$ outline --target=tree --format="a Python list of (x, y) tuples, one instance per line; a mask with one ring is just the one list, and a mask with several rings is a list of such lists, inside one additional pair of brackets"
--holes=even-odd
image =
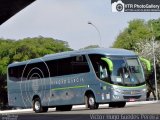
[(128, 27), (124, 29), (124, 31), (119, 34), (116, 40), (113, 45), (113, 47), (118, 48), (122, 48), (130, 50), (134, 50), (135, 47), (137, 42), (142, 41), (147, 39), (147, 40), (151, 39), (152, 35), (151, 33), (150, 26), (143, 20), (139, 19), (135, 19), (135, 20), (130, 21)]
[(155, 40), (159, 41), (160, 39), (160, 26), (159, 28), (160, 24), (160, 18), (158, 19), (153, 19), (148, 21), (148, 26), (150, 26), (151, 32), (154, 37), (155, 35)]
[(16, 61), (24, 61), (29, 59), (33, 59), (39, 57), (41, 57), (47, 54), (53, 54), (58, 52), (69, 51), (73, 49), (69, 48), (68, 43), (64, 41), (58, 40), (56, 40), (52, 38), (45, 38), (41, 36), (39, 37), (31, 38), (27, 38), (16, 41), (14, 40), (2, 39), (1, 37), (0, 42), (0, 104), (7, 104), (7, 88), (6, 84), (7, 70), (7, 66), (11, 63), (15, 62)]
[[(138, 54), (138, 55), (147, 59), (152, 63), (152, 67), (153, 65), (153, 41), (149, 40), (151, 41), (147, 40), (142, 41), (138, 42), (136, 44), (135, 50)], [(159, 53), (160, 49), (160, 41), (155, 41), (154, 45), (156, 62), (157, 77), (157, 78), (159, 81), (160, 83), (160, 65), (159, 67), (160, 59), (160, 51)]]
[[(143, 57), (148, 59), (149, 60), (153, 63), (153, 41), (144, 40), (144, 41), (137, 42), (136, 44), (135, 51), (138, 52), (139, 56), (143, 56)], [(160, 61), (160, 51), (159, 53), (160, 49), (160, 41), (155, 41), (154, 45), (156, 58), (156, 62), (159, 63)]]
[(141, 19), (136, 19), (129, 22), (128, 27), (123, 30), (117, 37), (116, 41), (114, 42), (113, 47), (118, 48), (122, 48), (135, 51), (136, 52), (141, 56), (150, 60), (152, 64), (153, 62), (153, 39), (151, 38), (155, 38), (155, 49), (157, 73), (157, 77), (160, 82), (160, 68), (158, 64), (160, 63), (160, 52), (159, 54), (160, 48), (160, 18), (158, 19), (152, 19), (154, 20), (145, 21)]

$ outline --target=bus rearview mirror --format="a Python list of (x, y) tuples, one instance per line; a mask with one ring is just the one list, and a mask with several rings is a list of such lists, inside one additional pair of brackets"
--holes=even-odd
[(151, 71), (151, 65), (150, 61), (141, 57), (140, 56), (140, 60), (145, 64), (148, 71)]
[(108, 64), (109, 68), (109, 71), (112, 72), (113, 70), (113, 62), (108, 58), (104, 57), (100, 59), (104, 61)]

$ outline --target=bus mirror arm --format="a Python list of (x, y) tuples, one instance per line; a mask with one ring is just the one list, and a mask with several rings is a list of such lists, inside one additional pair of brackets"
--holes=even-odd
[(141, 57), (140, 56), (140, 61), (142, 61), (146, 66), (148, 71), (151, 71), (151, 65), (150, 61)]
[(113, 62), (108, 58), (104, 57), (100, 59), (104, 61), (108, 64), (109, 68), (109, 71), (112, 72), (113, 70)]

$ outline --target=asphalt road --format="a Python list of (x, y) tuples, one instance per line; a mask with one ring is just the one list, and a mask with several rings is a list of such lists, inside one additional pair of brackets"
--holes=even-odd
[(63, 112), (55, 111), (55, 109), (48, 109), (50, 110), (46, 113), (41, 113), (37, 114), (30, 110), (31, 111), (17, 112), (3, 112), (1, 116), (2, 120), (43, 120), (83, 120), (103, 120), (107, 119), (112, 120), (116, 120), (121, 119), (125, 120), (129, 119), (148, 120), (160, 120), (160, 102), (156, 102), (158, 103), (139, 104), (127, 104), (127, 106), (123, 108), (110, 108), (106, 105), (104, 105), (100, 106), (100, 108), (96, 110), (92, 110), (86, 109), (83, 107), (73, 108), (73, 110), (71, 111), (65, 111)]

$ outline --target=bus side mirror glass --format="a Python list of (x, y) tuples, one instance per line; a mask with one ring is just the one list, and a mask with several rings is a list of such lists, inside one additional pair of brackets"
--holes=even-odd
[(141, 61), (145, 64), (148, 71), (151, 71), (151, 65), (150, 61), (141, 57), (140, 56), (140, 61)]
[(105, 61), (109, 67), (109, 71), (112, 72), (113, 70), (113, 62), (108, 58), (104, 57), (100, 59), (104, 61)]

